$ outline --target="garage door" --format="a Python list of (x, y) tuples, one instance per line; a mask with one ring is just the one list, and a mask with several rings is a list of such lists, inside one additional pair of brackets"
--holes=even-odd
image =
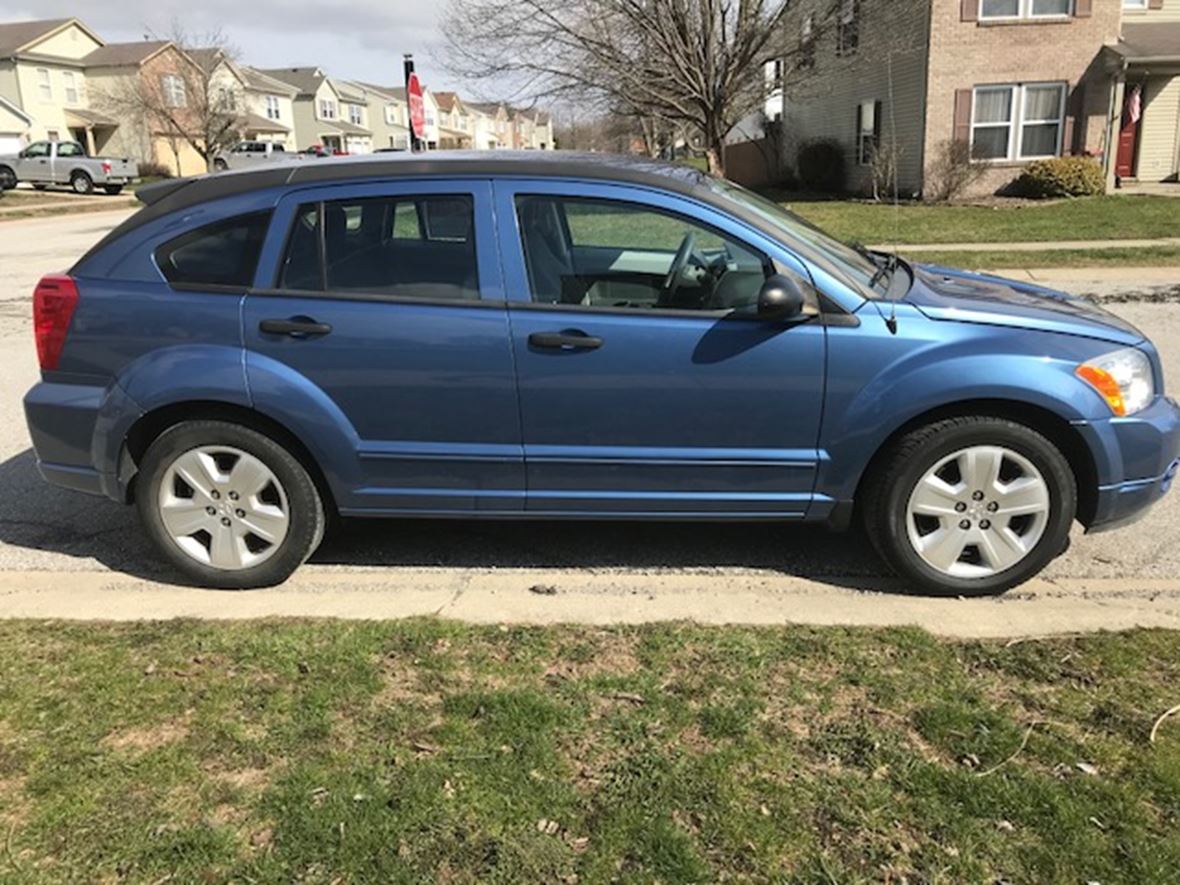
[(0, 155), (15, 153), (19, 152), (22, 148), (22, 141), (19, 135), (0, 133)]

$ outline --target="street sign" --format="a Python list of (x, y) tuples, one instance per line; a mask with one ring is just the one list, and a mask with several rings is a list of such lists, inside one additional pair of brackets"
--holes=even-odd
[(416, 73), (410, 73), (407, 83), (407, 99), (412, 130), (412, 134), (417, 138), (424, 138), (425, 118), (425, 110), (421, 84)]

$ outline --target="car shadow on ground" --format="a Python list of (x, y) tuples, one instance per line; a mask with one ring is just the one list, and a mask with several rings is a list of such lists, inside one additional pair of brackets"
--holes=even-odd
[[(735, 572), (745, 569), (767, 570), (854, 589), (900, 592), (898, 582), (888, 577), (862, 531), (836, 535), (818, 527), (760, 523), (694, 523), (543, 521), (412, 520), (406, 519), (374, 520), (341, 519), (310, 562), (323, 565), (456, 568), (586, 569), (590, 570)], [(31, 449), (0, 463), (0, 543), (9, 549), (0, 555), (0, 567), (10, 569), (62, 568), (60, 556), (70, 557), (68, 568), (88, 568), (87, 560), (131, 576), (170, 583), (186, 584), (182, 577), (162, 562), (141, 530), (133, 507), (53, 487), (41, 480)]]

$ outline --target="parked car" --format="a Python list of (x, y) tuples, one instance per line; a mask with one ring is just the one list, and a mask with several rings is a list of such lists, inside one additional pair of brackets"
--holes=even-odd
[(198, 584), (248, 588), (282, 581), (319, 546), (329, 515), (812, 522), (843, 529), (859, 518), (882, 557), (915, 588), (953, 595), (1000, 592), (1033, 576), (1064, 549), (1075, 519), (1093, 533), (1135, 520), (1171, 487), (1180, 455), (1180, 406), (1166, 396), (1158, 351), (1134, 327), (1091, 303), (1039, 287), (848, 248), (769, 201), (688, 167), (599, 155), (451, 152), (342, 160), (155, 184), (138, 192), (146, 206), (83, 256), (67, 275), (45, 277), (33, 296), (41, 379), (24, 402), (43, 477), (58, 485), (134, 503), (160, 554)]
[(215, 155), (213, 162), (213, 169), (218, 172), (230, 169), (241, 169), (252, 168), (261, 163), (300, 159), (299, 155), (287, 151), (281, 143), (254, 140), (240, 142), (228, 151), (222, 151)]
[(125, 186), (138, 178), (138, 166), (133, 160), (102, 157), (88, 157), (82, 144), (72, 141), (38, 141), (16, 154), (0, 156), (0, 189), (13, 188), (19, 182), (28, 182), (38, 189), (59, 185), (68, 186), (78, 194), (92, 194), (97, 187), (112, 195), (118, 195)]

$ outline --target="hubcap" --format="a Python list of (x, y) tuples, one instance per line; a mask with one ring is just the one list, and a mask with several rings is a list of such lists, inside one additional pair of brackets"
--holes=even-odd
[(288, 533), (290, 517), (287, 495), (276, 476), (261, 460), (241, 450), (225, 446), (202, 446), (181, 454), (166, 468), (158, 497), (159, 513), (169, 537), (188, 556), (205, 565), (224, 570), (238, 570), (258, 566), (276, 553)]
[(1050, 493), (1042, 474), (1027, 458), (1017, 452), (998, 446), (973, 446), (945, 457), (928, 470), (912, 491), (907, 508), (907, 534), (912, 547), (926, 564), (946, 575), (962, 578), (984, 578), (1017, 566), (1032, 550), (1045, 532), (1050, 511)]

